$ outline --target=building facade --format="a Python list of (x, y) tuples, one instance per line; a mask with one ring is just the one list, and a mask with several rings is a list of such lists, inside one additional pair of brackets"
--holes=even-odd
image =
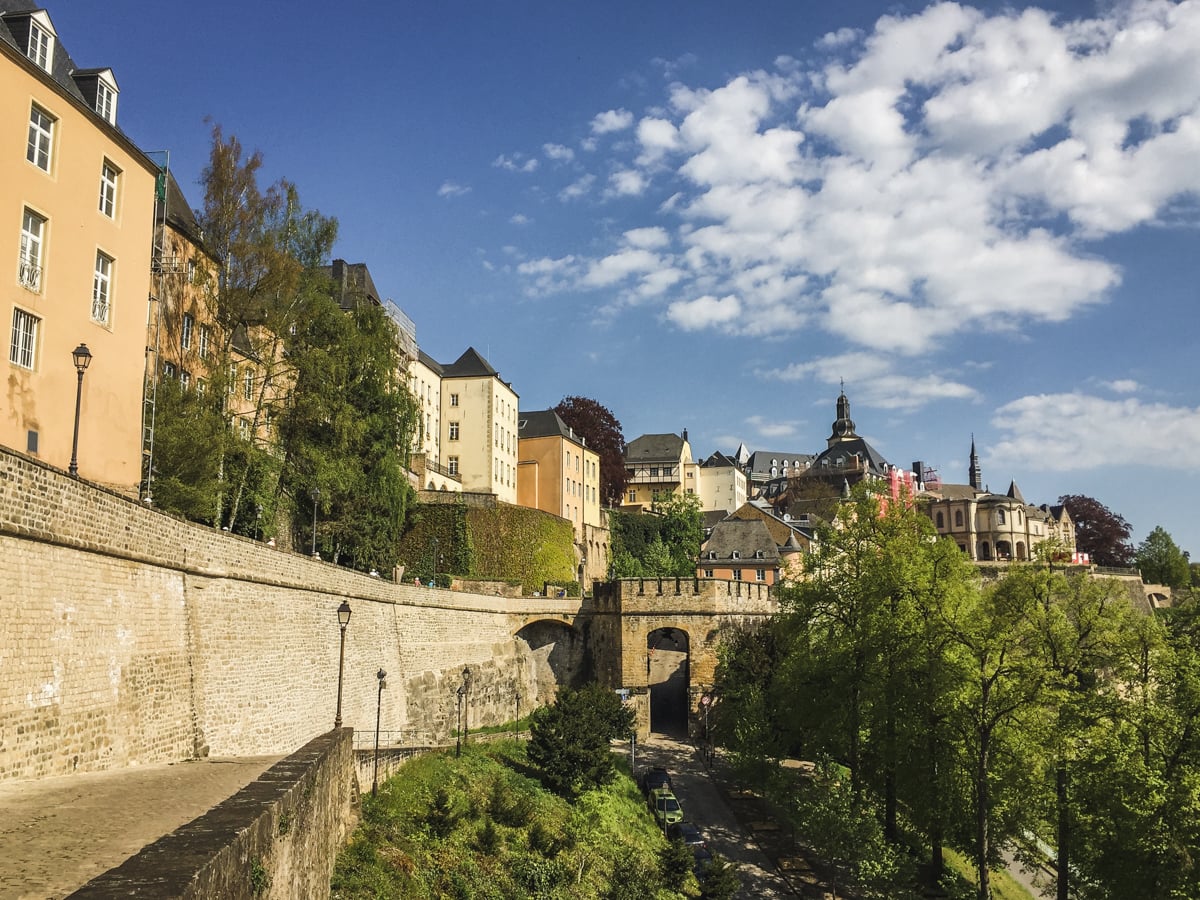
[(622, 509), (644, 510), (652, 507), (656, 499), (678, 494), (695, 494), (699, 489), (698, 465), (693, 459), (686, 428), (680, 436), (672, 433), (643, 435), (626, 445), (625, 462), (628, 480)]
[(742, 506), (747, 500), (747, 478), (745, 473), (733, 458), (719, 452), (715, 452), (698, 465), (698, 495), (700, 499), (702, 511), (722, 511), (730, 513)]
[[(137, 491), (141, 479), (143, 382), (146, 368), (145, 336), (150, 282), (155, 183), (160, 169), (117, 128), (118, 85), (111, 69), (81, 69), (68, 55), (47, 12), (22, 0), (0, 0), (0, 118), (10, 124), (0, 151), (0, 219), (7, 233), (0, 247), (0, 314), (9, 330), (4, 399), (0, 404), (0, 443), (67, 469), (75, 443), (74, 417), (79, 387), (78, 475), (129, 494)], [(72, 351), (85, 344), (91, 356), (81, 384)]]
[(448, 471), (461, 477), (463, 491), (494, 494), (501, 501), (515, 504), (517, 500), (518, 428), (518, 396), (509, 384), (503, 381), (496, 370), (473, 348), (469, 348), (454, 363), (442, 366), (440, 407), (441, 415), (439, 442), (442, 449), (442, 463)]

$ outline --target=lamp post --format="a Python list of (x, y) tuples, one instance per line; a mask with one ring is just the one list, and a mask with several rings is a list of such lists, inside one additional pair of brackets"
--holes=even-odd
[(514, 738), (518, 738), (520, 730), (520, 706), (521, 696), (519, 687), (514, 690), (515, 709)]
[(581, 601), (584, 597), (586, 592), (585, 589), (587, 559), (586, 555), (581, 557), (580, 568), (580, 595)]
[(319, 488), (314, 487), (310, 491), (310, 497), (313, 503), (312, 545), (312, 552), (311, 554), (313, 558), (320, 558), (317, 549), (317, 509), (320, 492)]
[(439, 564), (439, 539), (436, 537), (432, 538), (433, 550), (431, 568), (431, 575), (436, 585), (436, 580)]
[(81, 343), (72, 353), (73, 362), (77, 370), (77, 392), (75, 406), (74, 426), (71, 458), (69, 465), (69, 474), (74, 477), (78, 477), (78, 470), (77, 457), (82, 385), (85, 371), (93, 358), (86, 344)]
[(335, 730), (342, 727), (342, 706), (345, 638), (347, 626), (351, 616), (351, 609), (347, 601), (343, 600), (337, 611), (337, 616), (340, 629), (340, 644), (336, 711), (334, 724)]
[(255, 541), (259, 540), (260, 534), (260, 529), (261, 517), (263, 508), (260, 502), (256, 507), (255, 532)]
[(378, 684), (377, 715), (375, 734), (374, 759), (374, 770), (372, 792), (373, 796), (377, 794), (378, 782), (379, 743), (381, 712), (382, 691), (386, 686), (386, 673), (384, 669), (380, 668), (377, 673)]
[(463, 708), (465, 699), (468, 692), (471, 674), (468, 666), (464, 668), (462, 674), (462, 681), (456, 692), (458, 700), (458, 723), (456, 747), (456, 757), (461, 756), (461, 749), (464, 726)]

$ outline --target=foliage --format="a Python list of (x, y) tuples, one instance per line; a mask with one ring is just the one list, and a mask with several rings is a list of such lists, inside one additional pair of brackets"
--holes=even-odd
[(703, 537), (703, 523), (699, 498), (692, 494), (674, 494), (656, 501), (652, 513), (634, 513), (614, 511), (610, 515), (610, 527), (613, 543), (612, 563), (615, 577), (693, 577)]
[[(293, 504), (300, 546), (312, 541), (313, 506), (316, 502), (317, 547), (326, 557), (360, 570), (390, 570), (398, 562), (398, 545), (412, 496), (399, 447), (408, 446), (417, 418), (417, 404), (399, 379), (400, 360), (392, 322), (380, 307), (365, 303), (346, 313), (333, 298), (329, 279), (314, 280), (303, 319), (288, 342), (288, 355), (295, 367), (295, 387), (278, 430), (285, 454), (282, 488)], [(314, 502), (311, 491), (315, 488), (321, 492)]]
[(713, 858), (706, 866), (705, 876), (703, 881), (701, 895), (702, 900), (732, 900), (741, 886), (737, 873), (738, 864), (715, 853)]
[(575, 579), (574, 533), (570, 523), (540, 510), (513, 506), (498, 506), (491, 508), (470, 508), (465, 515), (473, 554), (469, 576), (519, 580), (526, 592), (541, 591), (546, 584), (565, 584)]
[(621, 424), (610, 410), (593, 399), (579, 396), (566, 396), (554, 409), (563, 421), (586, 440), (588, 447), (600, 455), (600, 500), (602, 505), (616, 506), (621, 503), (628, 478), (624, 460), (625, 444)]
[[(381, 784), (378, 797), (364, 796), (361, 822), (338, 858), (331, 886), (334, 900), (383, 897), (452, 897), (557, 900), (616, 897), (682, 900), (683, 894), (666, 886), (660, 866), (667, 843), (650, 819), (635, 785), (625, 772), (602, 788), (585, 793), (571, 802), (546, 791), (527, 773), (530, 766), (521, 744), (508, 741), (465, 748), (462, 757), (431, 755), (411, 760), (393, 777)], [(436, 831), (429, 823), (434, 817), (439, 824)]]
[(633, 728), (634, 712), (622, 704), (615, 692), (593, 683), (576, 690), (560, 688), (554, 704), (540, 708), (531, 717), (528, 753), (530, 761), (538, 768), (546, 785), (561, 795), (571, 797), (607, 783), (615, 776), (615, 766), (609, 744), (612, 739), (625, 735)]
[(1191, 584), (1191, 571), (1188, 557), (1175, 543), (1169, 534), (1160, 526), (1156, 526), (1138, 547), (1136, 555), (1136, 564), (1140, 570), (1144, 582), (1154, 584), (1163, 584), (1175, 588), (1184, 588)]
[(1123, 517), (1115, 513), (1093, 498), (1083, 495), (1064, 495), (1059, 497), (1059, 503), (1065, 506), (1075, 526), (1077, 551), (1090, 555), (1091, 562), (1097, 565), (1112, 567), (1127, 567), (1133, 564), (1134, 551), (1130, 542), (1131, 526)]

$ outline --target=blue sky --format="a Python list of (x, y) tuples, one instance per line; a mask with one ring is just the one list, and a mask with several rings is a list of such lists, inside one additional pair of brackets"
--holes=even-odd
[(112, 66), (121, 88), (120, 124), (146, 150), (170, 149), (172, 168), (196, 206), (212, 120), (264, 154), (266, 177), (293, 180), (306, 204), (340, 220), (339, 257), (368, 264), (377, 286), (414, 319), (422, 349), (448, 363), (473, 344), (519, 392), (523, 409), (547, 408), (569, 393), (591, 396), (614, 410), (628, 438), (687, 428), (696, 455), (737, 448), (818, 453), (828, 436), (842, 379), (860, 432), (896, 465), (923, 459), (950, 482), (965, 482), (972, 433), (989, 487), (1002, 492), (1014, 478), (1030, 503), (1054, 502), (1062, 493), (1090, 494), (1132, 522), (1135, 541), (1162, 524), (1183, 548), (1200, 554), (1200, 394), (1196, 310), (1200, 181), (1200, 1), (997, 5), (761, 2), (335, 4), (113, 1), (49, 6), (59, 36), (81, 67)]

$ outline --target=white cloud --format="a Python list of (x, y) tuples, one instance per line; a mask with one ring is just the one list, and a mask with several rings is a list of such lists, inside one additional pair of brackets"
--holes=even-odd
[(471, 189), (470, 187), (451, 181), (445, 181), (439, 188), (437, 192), (439, 197), (457, 197), (470, 193)]
[(631, 275), (650, 272), (663, 266), (661, 259), (655, 254), (643, 249), (630, 248), (593, 262), (581, 278), (581, 284), (587, 287), (606, 287), (624, 280)]
[(692, 300), (672, 302), (669, 306), (666, 314), (672, 322), (686, 331), (692, 331), (726, 325), (737, 320), (742, 310), (742, 305), (739, 299), (733, 295), (720, 298), (712, 296), (704, 296)]
[[(801, 53), (779, 59), (775, 70), (740, 73), (715, 87), (673, 83), (664, 102), (636, 123), (635, 139), (604, 146), (610, 174), (604, 197), (649, 197), (658, 207), (653, 267), (608, 282), (613, 258), (632, 249), (622, 235), (578, 263), (557, 282), (575, 289), (607, 288), (619, 282), (633, 294), (617, 300), (656, 299), (676, 326), (758, 337), (810, 332), (857, 350), (916, 361), (963, 333), (1022, 332), (1041, 322), (1065, 322), (1108, 299), (1123, 275), (1092, 240), (1200, 207), (1200, 0), (1129, 0), (1081, 22), (1033, 8), (989, 14), (955, 3), (934, 3), (915, 15), (883, 16), (869, 31), (834, 31), (820, 41), (836, 58)], [(878, 388), (877, 403), (891, 406), (937, 397), (977, 400), (974, 389), (955, 380), (919, 375)], [(632, 129), (635, 117), (626, 109), (610, 109), (591, 120), (592, 136)], [(591, 194), (596, 181), (588, 175), (558, 193), (564, 201)], [(672, 192), (667, 200), (653, 195), (660, 184)]]
[(859, 30), (847, 27), (843, 27), (835, 31), (826, 33), (817, 42), (818, 46), (826, 48), (836, 48), (843, 47), (855, 41), (862, 34)]
[(525, 225), (530, 224), (532, 220), (527, 216), (521, 213), (517, 213), (509, 218), (510, 223), (516, 225)]
[(590, 192), (595, 180), (595, 176), (591, 174), (586, 174), (571, 184), (559, 191), (558, 196), (561, 201), (565, 202), (586, 196)]
[(616, 196), (638, 196), (644, 192), (648, 183), (643, 173), (635, 169), (625, 169), (613, 173), (609, 180), (609, 192)]
[(667, 231), (660, 227), (645, 227), (626, 231), (623, 235), (624, 242), (630, 246), (647, 249), (662, 249), (670, 243), (670, 237)]
[(1140, 385), (1137, 381), (1129, 379), (1120, 379), (1104, 383), (1104, 385), (1114, 392), (1123, 394), (1134, 393), (1140, 389)]
[(597, 114), (593, 119), (591, 125), (592, 133), (597, 135), (610, 133), (627, 129), (633, 125), (634, 117), (632, 113), (624, 109), (614, 109)]
[(1109, 470), (1128, 465), (1195, 472), (1195, 454), (1182, 449), (1200, 445), (1200, 408), (1172, 407), (1162, 403), (1148, 404), (1134, 398), (1111, 400), (1075, 392), (1026, 396), (998, 408), (991, 422), (1007, 435), (997, 444), (988, 459), (1018, 470), (1022, 468), (1054, 471)]
[(543, 144), (543, 150), (547, 158), (556, 161), (570, 161), (574, 159), (574, 151), (570, 148), (560, 144), (550, 143)]
[(499, 155), (492, 163), (493, 167), (501, 168), (507, 171), (525, 173), (531, 173), (537, 170), (539, 162), (536, 158), (528, 157), (521, 153), (516, 153), (511, 156), (503, 154)]
[(933, 374), (914, 376), (898, 372), (895, 359), (879, 353), (851, 352), (790, 365), (783, 370), (758, 372), (762, 378), (795, 382), (812, 379), (833, 387), (845, 383), (847, 391), (852, 392), (856, 402), (869, 407), (896, 410), (915, 410), (935, 400), (979, 400), (979, 393), (968, 385)]

